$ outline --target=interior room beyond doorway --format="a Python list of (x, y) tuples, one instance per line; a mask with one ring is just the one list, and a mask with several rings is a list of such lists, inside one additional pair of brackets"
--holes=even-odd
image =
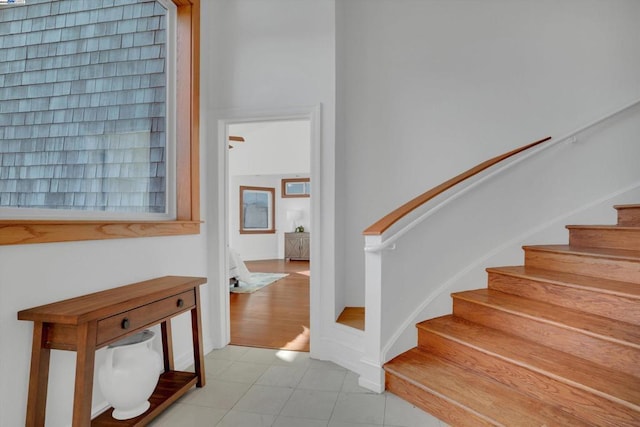
[[(313, 238), (311, 227), (311, 196), (313, 183), (310, 182), (311, 140), (310, 120), (298, 119), (229, 124), (228, 183), (228, 217), (229, 251), (237, 253), (251, 273), (280, 273), (288, 275), (252, 293), (231, 293), (229, 302), (231, 344), (237, 345), (305, 351), (309, 351), (309, 308), (310, 262), (308, 251), (309, 239)], [(298, 258), (292, 257), (290, 237), (287, 241), (287, 232), (306, 237), (306, 255)]]

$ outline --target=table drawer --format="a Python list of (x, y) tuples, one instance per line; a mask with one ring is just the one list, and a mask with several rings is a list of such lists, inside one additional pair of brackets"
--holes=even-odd
[(160, 300), (151, 303), (98, 321), (96, 346), (99, 347), (109, 343), (136, 330), (156, 324), (165, 319), (174, 315), (195, 307), (195, 293), (193, 289), (179, 294)]

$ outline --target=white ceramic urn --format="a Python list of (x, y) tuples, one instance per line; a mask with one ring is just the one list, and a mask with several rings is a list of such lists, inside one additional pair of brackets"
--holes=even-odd
[(155, 334), (151, 330), (146, 330), (109, 345), (107, 350), (105, 363), (99, 368), (98, 375), (99, 386), (104, 396), (114, 409), (112, 415), (114, 419), (123, 420), (133, 418), (145, 412), (150, 406), (149, 399), (158, 381), (162, 366), (161, 356), (150, 347)]

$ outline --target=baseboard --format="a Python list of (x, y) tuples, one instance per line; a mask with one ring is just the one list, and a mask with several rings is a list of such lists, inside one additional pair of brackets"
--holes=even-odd
[(360, 376), (358, 382), (360, 386), (377, 393), (382, 393), (385, 389), (385, 377), (383, 368), (363, 357), (360, 361), (363, 371)]
[(384, 391), (384, 375), (381, 367), (369, 362), (363, 358), (364, 354), (364, 332), (340, 324), (336, 324), (332, 326), (331, 337), (326, 336), (319, 338), (320, 348), (312, 348), (311, 357), (332, 362), (359, 375), (359, 385), (378, 394)]

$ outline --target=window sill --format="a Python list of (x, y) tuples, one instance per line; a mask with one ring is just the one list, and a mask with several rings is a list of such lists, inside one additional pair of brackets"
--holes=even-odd
[(169, 221), (75, 221), (53, 220), (0, 220), (0, 245), (7, 245), (77, 241), (86, 240), (99, 240), (121, 238), (186, 235), (199, 234), (201, 221), (183, 221), (179, 220)]

